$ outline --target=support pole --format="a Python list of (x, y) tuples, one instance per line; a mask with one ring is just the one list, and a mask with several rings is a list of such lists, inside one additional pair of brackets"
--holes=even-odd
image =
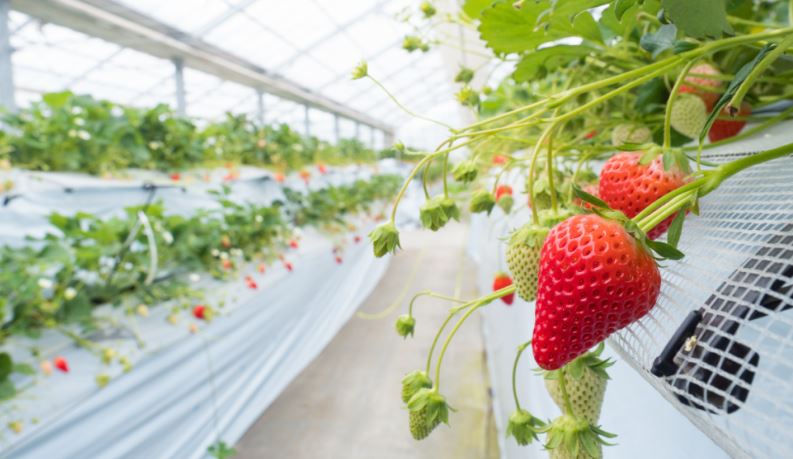
[(176, 110), (178, 115), (182, 116), (186, 116), (186, 96), (184, 80), (184, 69), (183, 60), (180, 58), (174, 58), (173, 62), (175, 70), (174, 76), (175, 80), (176, 96)]
[(340, 122), (340, 118), (338, 114), (334, 114), (334, 125), (335, 139), (337, 143), (341, 140)]
[(373, 151), (375, 147), (375, 130), (374, 128), (370, 126), (370, 147)]
[(355, 136), (356, 140), (360, 141), (360, 123), (356, 121), (355, 124)]
[(13, 72), (11, 56), (13, 51), (10, 44), (9, 14), (10, 8), (10, 0), (0, 0), (0, 105), (12, 112), (16, 111), (15, 95), (13, 77)]
[(311, 137), (310, 120), (310, 109), (308, 105), (304, 105), (304, 132), (307, 137)]
[(256, 91), (257, 101), (257, 120), (261, 126), (265, 126), (265, 113), (264, 92), (258, 88)]

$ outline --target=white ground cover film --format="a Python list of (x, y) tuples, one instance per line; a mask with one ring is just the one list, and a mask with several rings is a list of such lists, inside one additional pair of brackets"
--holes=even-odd
[[(702, 199), (700, 216), (688, 214), (680, 244), (684, 260), (662, 262), (662, 290), (658, 303), (646, 317), (613, 336), (608, 342), (620, 361), (612, 370), (601, 422), (604, 429), (618, 433), (617, 445), (603, 450), (609, 458), (730, 457), (780, 458), (793, 456), (793, 438), (789, 433), (793, 420), (793, 312), (785, 312), (793, 306), (793, 158), (788, 156), (751, 168), (725, 181), (719, 189)], [(530, 338), (533, 325), (533, 306), (517, 299), (513, 309), (499, 303), (485, 310), (484, 332), (494, 388), (496, 421), (502, 433), (513, 407), (510, 377), (516, 347)], [(477, 216), (472, 221), (470, 252), (480, 265), (480, 290), (489, 291), (493, 273), (507, 266), (496, 242), (531, 217), (524, 207), (513, 216), (485, 219)], [(792, 142), (790, 121), (748, 139), (705, 151), (705, 160), (722, 162)], [(544, 417), (555, 417), (559, 412), (545, 392), (541, 379), (526, 370), (537, 366), (527, 354), (518, 378), (519, 392), (525, 404)], [(511, 439), (502, 440), (502, 457), (545, 457), (540, 445), (520, 449)], [(724, 451), (719, 449), (669, 408), (676, 408)], [(514, 177), (513, 188), (522, 190), (523, 184)], [(516, 196), (516, 203), (525, 202), (524, 196)]]
[[(44, 356), (64, 355), (70, 363), (70, 373), (15, 381), (25, 392), (5, 405), (1, 421), (24, 420), (25, 429), (20, 435), (6, 433), (0, 441), (3, 458), (207, 458), (207, 447), (219, 439), (233, 445), (296, 375), (317, 356), (367, 296), (387, 269), (388, 258), (375, 259), (366, 240), (346, 244), (341, 265), (335, 262), (332, 249), (338, 242), (312, 230), (303, 230), (300, 248), (286, 255), (295, 268), (291, 273), (274, 263), (264, 275), (254, 274), (259, 285), (256, 291), (246, 288), (242, 278), (224, 283), (202, 275), (199, 285), (210, 292), (206, 301), (223, 298), (227, 304), (220, 315), (193, 335), (188, 330), (189, 314), (184, 314), (175, 328), (164, 319), (170, 311), (164, 304), (153, 308), (149, 317), (124, 318), (120, 310), (107, 306), (96, 313), (124, 321), (126, 326), (110, 336), (94, 336), (100, 344), (113, 346), (135, 363), (132, 372), (123, 375), (116, 364), (109, 369), (97, 358), (56, 333), (47, 333), (34, 344), (47, 352)], [(15, 171), (18, 197), (0, 208), (0, 242), (23, 243), (22, 235), (41, 235), (47, 229), (46, 216), (54, 209), (67, 214), (79, 209), (108, 216), (125, 206), (141, 204), (148, 195), (137, 183), (116, 184), (92, 178), (55, 174), (32, 174)], [(162, 199), (168, 212), (190, 213), (196, 208), (214, 204), (205, 191), (218, 185), (196, 184), (188, 187), (168, 186), (158, 189), (156, 199)], [(251, 171), (233, 186), (232, 199), (266, 203), (281, 196), (279, 186), (261, 171)], [(312, 178), (311, 189), (369, 178), (374, 172), (370, 166), (331, 168), (326, 176)], [(21, 361), (29, 361), (29, 340), (14, 338), (3, 347)], [(405, 174), (404, 168), (393, 162), (380, 162), (377, 173)], [(365, 236), (376, 224), (367, 218), (352, 219), (358, 227), (356, 234)], [(100, 371), (114, 377), (107, 386), (99, 390), (94, 379)], [(297, 177), (289, 177), (286, 185), (297, 189), (306, 188)], [(145, 344), (142, 348), (126, 329), (133, 328)], [(255, 272), (255, 267), (242, 267), (241, 272)], [(72, 191), (64, 193), (63, 185), (67, 182)]]

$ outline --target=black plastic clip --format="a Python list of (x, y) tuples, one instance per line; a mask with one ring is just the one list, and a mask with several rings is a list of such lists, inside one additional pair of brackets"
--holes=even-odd
[(703, 309), (699, 309), (689, 313), (689, 314), (678, 328), (659, 356), (654, 361), (650, 372), (657, 377), (665, 377), (670, 376), (676, 373), (679, 367), (673, 360), (687, 339), (693, 335), (696, 328), (702, 319), (703, 315)]

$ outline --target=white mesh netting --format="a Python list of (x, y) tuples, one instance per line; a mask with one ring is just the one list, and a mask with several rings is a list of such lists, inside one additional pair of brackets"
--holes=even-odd
[[(793, 457), (793, 442), (788, 432), (793, 419), (793, 312), (784, 312), (793, 307), (793, 158), (785, 157), (747, 170), (724, 182), (720, 188), (702, 200), (701, 215), (688, 217), (679, 247), (687, 256), (679, 262), (664, 262), (662, 292), (658, 303), (648, 316), (613, 337), (610, 342), (626, 360), (671, 403), (732, 456), (767, 458)], [(785, 123), (764, 136), (704, 155), (709, 161), (720, 162), (789, 142), (791, 123)]]

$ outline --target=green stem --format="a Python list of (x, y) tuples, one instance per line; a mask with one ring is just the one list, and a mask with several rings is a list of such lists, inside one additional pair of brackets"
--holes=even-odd
[(413, 316), (413, 307), (416, 300), (420, 297), (426, 296), (445, 300), (455, 302), (461, 303), (465, 303), (467, 301), (454, 297), (440, 294), (427, 290), (418, 293), (414, 295), (409, 304), (409, 308), (408, 315)]
[(553, 129), (548, 138), (547, 163), (547, 173), (551, 197), (551, 206), (555, 215), (558, 211), (557, 201), (556, 194), (556, 189), (554, 183), (554, 176), (553, 147)]
[[(778, 114), (773, 117), (768, 118), (750, 129), (746, 130), (735, 136), (715, 142), (710, 143), (702, 146), (703, 149), (710, 149), (744, 139), (762, 131), (778, 123), (780, 120), (787, 119), (789, 115), (793, 114), (793, 107), (791, 107)], [(682, 149), (688, 151), (697, 150), (697, 146), (687, 146)]]
[(696, 190), (689, 190), (688, 192), (681, 194), (670, 200), (655, 212), (654, 212), (644, 220), (637, 221), (640, 229), (646, 233), (657, 226), (667, 218), (674, 214), (687, 204), (691, 202), (692, 198), (696, 196)]
[(392, 93), (382, 84), (375, 78), (371, 75), (367, 75), (377, 86), (381, 88), (392, 101), (402, 110), (411, 116), (419, 119), (439, 125), (444, 127), (448, 129), (453, 132), (456, 130), (451, 126), (445, 123), (417, 114), (406, 107), (400, 103)]
[(512, 388), (514, 399), (516, 406), (517, 410), (522, 410), (517, 392), (516, 383), (516, 375), (519, 361), (521, 356), (524, 351), (531, 343), (531, 340), (518, 347), (518, 351), (514, 361), (512, 373)]
[(448, 197), (448, 163), (449, 155), (448, 153), (444, 155), (443, 162), (443, 187), (444, 197)]
[(665, 151), (669, 150), (671, 143), (671, 120), (673, 104), (678, 95), (679, 89), (696, 60), (693, 59), (687, 63), (679, 75), (670, 93), (666, 106), (664, 121), (664, 126), (663, 149)]
[(565, 414), (569, 416), (574, 416), (572, 405), (567, 389), (566, 384), (566, 367), (562, 367), (559, 371), (559, 385), (563, 400)]
[[(705, 183), (707, 179), (706, 177), (702, 177), (678, 188), (661, 197), (649, 205), (638, 214), (631, 219), (637, 222), (644, 219), (657, 209), (663, 206), (667, 202), (679, 195), (694, 189), (697, 189)], [(708, 171), (704, 174), (710, 174), (714, 171)]]
[[(470, 308), (458, 321), (450, 332), (443, 344), (435, 369), (434, 390), (437, 392), (440, 386), (440, 370), (444, 356), (449, 345), (456, 332), (470, 315), (479, 308), (488, 304), (493, 301), (516, 291), (515, 285), (513, 284), (465, 304), (453, 308), (443, 327), (446, 325), (453, 315), (467, 308)], [(439, 333), (430, 350), (430, 358), (438, 339)], [(427, 371), (429, 372), (429, 366)]]

